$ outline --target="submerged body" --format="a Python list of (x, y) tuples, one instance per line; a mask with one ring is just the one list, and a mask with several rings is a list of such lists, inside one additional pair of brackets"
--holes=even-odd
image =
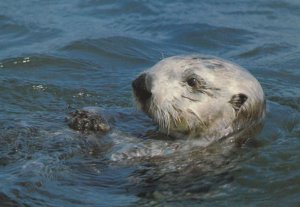
[(164, 59), (148, 70), (144, 72), (132, 82), (134, 93), (138, 106), (158, 124), (160, 131), (177, 138), (196, 138), (203, 145), (207, 145), (215, 141), (223, 139), (242, 132), (248, 132), (251, 128), (256, 129), (260, 125), (265, 113), (265, 103), (264, 94), (261, 86), (257, 80), (245, 69), (230, 62), (215, 58), (196, 55), (188, 56), (176, 56)]

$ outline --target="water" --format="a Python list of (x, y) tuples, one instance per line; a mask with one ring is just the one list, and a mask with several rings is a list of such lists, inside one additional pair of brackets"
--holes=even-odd
[[(0, 2), (0, 103), (0, 206), (61, 206), (214, 206), (300, 206), (300, 114), (299, 66), (300, 62), (300, 3), (296, 0), (231, 1), (227, 0), (199, 1), (136, 1), (88, 0), (60, 1), (13, 0)], [(131, 81), (139, 73), (166, 56), (199, 53), (217, 56), (233, 61), (245, 67), (261, 82), (267, 98), (267, 115), (264, 128), (257, 136), (257, 143), (231, 152), (220, 152), (214, 148), (173, 155), (171, 151), (177, 144), (172, 140), (155, 140), (155, 127), (145, 115), (135, 110), (131, 94)], [(87, 106), (101, 107), (112, 119), (114, 131), (107, 135), (83, 135), (69, 129), (63, 119), (71, 108), (79, 108)], [(134, 155), (145, 152), (138, 149), (149, 146), (151, 156), (142, 156), (131, 160), (122, 153), (131, 150)]]

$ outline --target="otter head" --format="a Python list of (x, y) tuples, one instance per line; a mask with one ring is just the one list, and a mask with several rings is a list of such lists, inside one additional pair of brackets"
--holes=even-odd
[(132, 83), (134, 95), (138, 106), (158, 124), (160, 130), (172, 136), (179, 137), (187, 137), (202, 138), (210, 142), (224, 137), (250, 126), (255, 125), (261, 121), (264, 115), (265, 104), (263, 91), (257, 80), (246, 70), (232, 63), (211, 57), (204, 57), (193, 55), (191, 56), (176, 56), (164, 59), (148, 70), (139, 75)]

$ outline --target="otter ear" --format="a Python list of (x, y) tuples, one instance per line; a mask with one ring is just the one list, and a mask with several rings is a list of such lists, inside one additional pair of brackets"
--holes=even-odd
[(230, 101), (228, 102), (232, 104), (232, 106), (237, 113), (241, 107), (246, 101), (249, 98), (244, 94), (241, 93), (233, 95)]

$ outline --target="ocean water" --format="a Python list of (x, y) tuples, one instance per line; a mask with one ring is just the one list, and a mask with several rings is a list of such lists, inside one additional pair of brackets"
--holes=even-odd
[[(259, 1), (241, 0), (182, 1), (112, 0), (26, 0), (0, 1), (0, 203), (0, 207), (38, 207), (156, 206), (300, 206), (300, 13), (300, 2), (296, 0), (263, 0)], [(173, 156), (171, 152), (176, 145), (173, 140), (156, 139), (162, 135), (154, 135), (156, 128), (146, 116), (135, 109), (131, 89), (131, 81), (140, 73), (166, 56), (195, 53), (218, 56), (241, 65), (249, 70), (261, 83), (267, 99), (267, 113), (262, 131), (257, 135), (255, 144), (228, 152), (221, 152), (213, 148), (204, 149)], [(109, 118), (114, 127), (110, 134), (81, 134), (69, 128), (64, 120), (71, 110), (88, 106), (100, 107)], [(136, 158), (130, 159), (132, 153)]]

